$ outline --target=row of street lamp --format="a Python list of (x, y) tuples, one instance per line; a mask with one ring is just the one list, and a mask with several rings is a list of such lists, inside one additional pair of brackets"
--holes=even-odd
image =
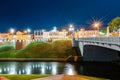
[[(95, 29), (99, 30), (101, 25), (102, 25), (100, 21), (95, 21), (94, 23), (93, 21), (92, 27), (97, 28)], [(70, 23), (68, 31), (71, 32), (73, 32), (75, 29), (72, 23), (71, 25)], [(11, 28), (10, 31), (10, 33), (14, 34), (15, 30), (16, 29)], [(29, 34), (31, 31), (32, 30), (28, 29), (24, 31), (24, 32)], [(62, 31), (63, 31), (63, 30), (62, 29)]]
[[(14, 34), (15, 30), (16, 29), (11, 28), (10, 31), (10, 33)], [(32, 31), (29, 29), (28, 29), (23, 32), (29, 33)]]
[[(92, 27), (98, 30), (99, 30), (102, 25), (103, 24), (99, 21), (94, 21), (92, 25)], [(71, 23), (69, 26), (69, 31), (74, 31), (74, 27)]]

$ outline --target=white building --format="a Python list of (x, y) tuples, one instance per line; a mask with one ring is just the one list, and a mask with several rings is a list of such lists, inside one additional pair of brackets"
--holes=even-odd
[(7, 38), (8, 34), (6, 33), (0, 33), (0, 40), (7, 40)]
[(59, 31), (58, 32), (57, 27), (52, 27), (54, 28), (50, 31), (47, 31), (43, 30), (45, 31), (39, 30), (35, 30), (34, 33), (34, 40), (48, 40), (46, 41), (50, 40), (61, 39), (66, 39), (67, 37), (67, 32)]
[(98, 37), (99, 35), (99, 30), (89, 30), (82, 29), (78, 32), (78, 36), (79, 38), (82, 37)]

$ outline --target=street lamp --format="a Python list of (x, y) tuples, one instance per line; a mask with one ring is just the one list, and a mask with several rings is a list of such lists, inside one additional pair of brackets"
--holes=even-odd
[(74, 31), (74, 27), (71, 23), (69, 26), (69, 31), (72, 32)]
[(74, 38), (74, 27), (71, 23), (69, 26), (69, 32), (72, 33), (72, 37)]
[(67, 33), (66, 29), (62, 29), (62, 32), (64, 32), (64, 40), (66, 37), (66, 33)]
[(32, 31), (29, 29), (27, 29), (27, 39), (29, 39), (30, 35), (28, 34)]
[(10, 29), (10, 33), (14, 34), (13, 33), (16, 31), (14, 29)]
[(27, 29), (28, 34), (32, 31), (29, 29)]
[(102, 25), (100, 21), (97, 21), (93, 22), (92, 26), (97, 29), (99, 30), (100, 26)]
[(13, 40), (15, 30), (11, 28), (10, 31), (11, 36), (12, 34), (12, 38)]
[(92, 25), (92, 26), (98, 30), (98, 36), (99, 34), (99, 30), (102, 24), (100, 21), (94, 21)]

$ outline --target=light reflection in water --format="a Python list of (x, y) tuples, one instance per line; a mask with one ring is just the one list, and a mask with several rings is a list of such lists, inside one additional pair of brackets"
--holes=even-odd
[(6, 72), (6, 68), (4, 68), (4, 72)]
[[(62, 74), (62, 73), (71, 75), (75, 74), (74, 67), (73, 65), (67, 64), (65, 66), (65, 63), (55, 62), (0, 62), (1, 66), (0, 64), (0, 74), (51, 74), (55, 75), (58, 74)], [(64, 70), (65, 67), (65, 72)]]
[(2, 71), (2, 69), (0, 69), (0, 74)]
[(16, 74), (16, 64), (12, 65), (12, 63), (8, 68), (9, 71), (7, 72), (10, 74)]
[(45, 74), (45, 66), (46, 65), (42, 64), (41, 69), (41, 74)]
[(52, 74), (55, 74), (53, 75), (57, 74), (57, 67), (56, 63), (53, 63), (52, 66)]
[(14, 68), (13, 66), (10, 70), (9, 72), (8, 70), (9, 74), (16, 74), (15, 66)]
[(67, 63), (65, 66), (65, 68), (64, 73), (69, 75), (73, 75), (77, 74), (77, 71), (76, 71), (74, 66), (71, 64)]
[[(26, 72), (26, 74), (31, 74), (31, 69), (32, 71), (31, 64), (27, 64), (25, 68)], [(24, 70), (24, 72), (25, 72), (25, 71)]]

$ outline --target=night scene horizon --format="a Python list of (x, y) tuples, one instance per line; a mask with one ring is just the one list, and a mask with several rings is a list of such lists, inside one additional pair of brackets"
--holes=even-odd
[(52, 29), (53, 26), (55, 26), (59, 29), (66, 27), (70, 24), (72, 23), (77, 28), (84, 27), (89, 29), (90, 27), (91, 22), (94, 20), (99, 20), (103, 22), (103, 26), (101, 27), (106, 27), (109, 22), (114, 18), (118, 16), (120, 16), (120, 1), (118, 0), (0, 0), (0, 32), (7, 32), (10, 28), (14, 28), (17, 30), (23, 30), (27, 28), (29, 28), (33, 30), (38, 29), (48, 29), (46, 30)]

